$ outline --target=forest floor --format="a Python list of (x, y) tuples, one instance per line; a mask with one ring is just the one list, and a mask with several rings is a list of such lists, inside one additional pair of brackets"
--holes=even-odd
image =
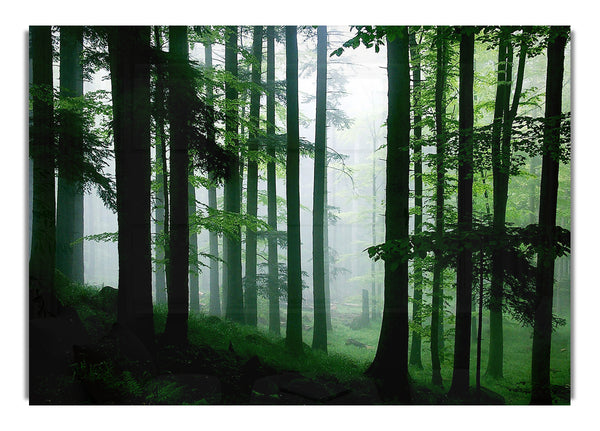
[[(376, 382), (364, 376), (364, 372), (374, 357), (379, 331), (378, 325), (374, 323), (360, 329), (353, 329), (352, 314), (341, 305), (332, 314), (333, 331), (328, 334), (328, 354), (312, 351), (307, 343), (312, 337), (310, 314), (305, 315), (304, 355), (291, 355), (286, 351), (283, 338), (269, 334), (266, 330), (233, 323), (226, 320), (200, 313), (190, 315), (187, 346), (166, 346), (160, 336), (164, 330), (167, 311), (165, 306), (155, 306), (154, 314), (156, 337), (155, 350), (149, 353), (133, 334), (116, 324), (116, 290), (109, 287), (99, 289), (68, 284), (63, 281), (59, 285), (59, 297), (64, 307), (57, 318), (30, 320), (30, 404), (223, 404), (232, 405), (328, 404), (347, 405), (398, 404), (397, 400), (380, 398)], [(505, 377), (501, 380), (482, 379), (484, 389), (482, 399), (452, 400), (446, 396), (452, 373), (450, 347), (446, 346), (442, 370), (444, 388), (432, 387), (427, 342), (423, 342), (423, 368), (411, 367), (410, 404), (527, 404), (529, 396), (529, 374), (531, 351), (530, 331), (508, 321), (505, 333)], [(553, 341), (553, 356), (552, 369), (554, 404), (568, 404), (570, 400), (569, 331), (559, 329)]]

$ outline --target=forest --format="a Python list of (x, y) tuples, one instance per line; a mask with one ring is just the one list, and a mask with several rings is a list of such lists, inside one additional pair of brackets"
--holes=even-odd
[(28, 396), (30, 405), (567, 405), (571, 402), (571, 34), (569, 26), (29, 26), (28, 332)]

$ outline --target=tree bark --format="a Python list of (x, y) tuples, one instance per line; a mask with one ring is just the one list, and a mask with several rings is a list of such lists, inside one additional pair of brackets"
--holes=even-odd
[(279, 271), (278, 260), (277, 239), (275, 235), (277, 232), (277, 206), (275, 152), (275, 146), (273, 141), (275, 132), (275, 29), (272, 25), (267, 28), (267, 62), (267, 135), (269, 139), (267, 146), (267, 152), (270, 158), (267, 165), (268, 224), (271, 230), (271, 234), (268, 239), (268, 280), (269, 302), (269, 332), (280, 336), (279, 280)]
[(286, 191), (287, 207), (287, 234), (288, 242), (287, 247), (288, 259), (288, 297), (286, 335), (286, 348), (295, 355), (303, 354), (302, 333), (302, 285), (301, 262), (300, 215), (299, 151), (299, 113), (298, 90), (298, 63), (297, 30), (296, 26), (286, 26), (286, 71), (287, 121)]
[(464, 239), (457, 257), (457, 282), (454, 362), (452, 382), (450, 392), (454, 397), (462, 397), (468, 395), (469, 383), (470, 340), (472, 281), (472, 249), (469, 243), (469, 236), (472, 230), (472, 196), (473, 174), (473, 123), (474, 119), (473, 108), (474, 48), (474, 28), (466, 26), (461, 29), (460, 46), (459, 97), (458, 202), (458, 227), (459, 235)]
[[(408, 241), (409, 208), (409, 157), (410, 135), (410, 81), (408, 27), (397, 27), (387, 38), (388, 109), (387, 130), (386, 195), (386, 212), (385, 217), (386, 243), (397, 241), (403, 242)], [(373, 362), (366, 372), (380, 380), (383, 396), (399, 399), (402, 403), (410, 400), (409, 388), (408, 359), (408, 261), (398, 256), (395, 261), (385, 260), (383, 318), (377, 351)]]
[(326, 147), (326, 113), (327, 79), (327, 26), (318, 26), (317, 31), (317, 78), (316, 101), (315, 152), (313, 205), (313, 241), (312, 245), (313, 263), (313, 294), (314, 308), (313, 349), (327, 352), (327, 331), (324, 274), (324, 233), (323, 229), (324, 219), (324, 191)]
[[(410, 52), (411, 58), (414, 64), (413, 79), (414, 120), (413, 131), (415, 140), (414, 145), (414, 206), (416, 210), (414, 220), (414, 235), (419, 235), (422, 231), (422, 215), (423, 207), (422, 196), (423, 192), (422, 169), (422, 150), (420, 140), (422, 135), (421, 120), (420, 95), (420, 84), (421, 78), (419, 45), (418, 47), (414, 32), (410, 32), (409, 36)], [(415, 257), (413, 261), (414, 273), (413, 316), (413, 322), (419, 329), (421, 326), (421, 308), (423, 277), (422, 262), (419, 257)], [(411, 348), (410, 359), (409, 363), (420, 369), (423, 368), (421, 357), (421, 333), (417, 330), (413, 330)]]
[(560, 118), (562, 110), (562, 92), (564, 65), (564, 53), (569, 27), (551, 27), (548, 47), (545, 113), (539, 217), (539, 224), (542, 246), (538, 254), (533, 341), (532, 350), (532, 385), (531, 404), (552, 404), (550, 376), (550, 365), (552, 322), (552, 305), (554, 270), (553, 240), (555, 235), (556, 223), (559, 162), (557, 155), (560, 150), (559, 144), (560, 132)]
[(30, 318), (52, 316), (56, 315), (58, 308), (58, 302), (55, 296), (54, 285), (55, 252), (56, 248), (54, 163), (55, 157), (53, 138), (53, 110), (52, 43), (51, 28), (47, 26), (30, 26), (33, 86), (31, 89), (33, 121), (30, 127), (30, 156), (33, 161), (32, 233), (31, 250), (29, 265), (29, 292)]
[(143, 26), (138, 27), (114, 27), (109, 30), (109, 50), (113, 104), (113, 119), (115, 150), (115, 166), (117, 193), (119, 271), (118, 322), (124, 326), (130, 328), (148, 348), (152, 348), (154, 337), (152, 299), (152, 279), (150, 225), (151, 204), (150, 169), (150, 28)]
[(189, 304), (189, 254), (190, 250), (189, 237), (189, 209), (188, 192), (189, 166), (187, 128), (189, 123), (186, 99), (192, 91), (188, 76), (188, 53), (187, 28), (182, 26), (169, 26), (169, 53), (168, 76), (169, 93), (168, 104), (170, 128), (170, 182), (169, 186), (170, 196), (170, 227), (169, 250), (170, 254), (169, 267), (168, 312), (165, 330), (165, 336), (168, 342), (176, 345), (186, 343), (187, 339)]
[[(257, 137), (260, 124), (260, 91), (256, 88), (261, 85), (261, 72), (263, 37), (263, 26), (255, 26), (253, 36), (253, 53), (254, 61), (252, 65), (252, 81), (255, 86), (251, 92), (250, 111), (250, 125), (248, 151), (249, 149), (247, 189), (247, 214), (256, 218), (258, 203), (258, 164), (256, 158), (258, 147)], [(245, 298), (246, 324), (253, 326), (257, 326), (257, 289), (256, 285), (257, 265), (257, 232), (246, 228), (246, 294)]]
[[(59, 139), (57, 207), (56, 212), (56, 268), (71, 280), (80, 283), (84, 283), (83, 264), (83, 241), (72, 244), (83, 235), (83, 190), (82, 186), (83, 178), (83, 130), (81, 109), (69, 108), (61, 112)], [(83, 96), (83, 72), (80, 58), (83, 45), (83, 27), (71, 26), (61, 26), (60, 31), (60, 98), (65, 101)]]
[[(435, 218), (436, 228), (436, 242), (440, 244), (444, 235), (445, 175), (445, 164), (444, 166), (446, 140), (445, 135), (445, 101), (444, 95), (446, 84), (446, 48), (447, 42), (442, 28), (438, 26), (436, 44), (436, 61), (435, 106), (436, 140), (436, 214)], [(442, 251), (440, 246), (436, 245), (434, 252), (435, 258), (433, 276), (432, 299), (431, 341), (432, 383), (437, 386), (442, 386), (440, 355), (439, 351), (440, 345), (440, 321), (443, 316), (443, 295), (442, 288), (443, 278)]]
[[(226, 143), (232, 154), (234, 159), (231, 166), (231, 177), (225, 181), (224, 195), (225, 211), (239, 214), (241, 207), (241, 178), (239, 172), (240, 166), (237, 137), (239, 120), (236, 104), (238, 97), (238, 93), (234, 83), (227, 82), (225, 92), (226, 99), (231, 105), (226, 111), (225, 117), (226, 134), (230, 137)], [(244, 323), (243, 289), (242, 283), (241, 230), (238, 225), (236, 229), (236, 237), (230, 236), (225, 238), (225, 259), (227, 267), (227, 284), (226, 317), (238, 323)], [(226, 30), (225, 70), (237, 79), (238, 68), (237, 59), (237, 39), (238, 31), (236, 26), (229, 26)]]

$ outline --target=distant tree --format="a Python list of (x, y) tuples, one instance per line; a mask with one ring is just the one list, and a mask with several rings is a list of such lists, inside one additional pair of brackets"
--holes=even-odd
[[(209, 271), (210, 277), (210, 294), (209, 315), (221, 316), (221, 304), (219, 278), (219, 264), (218, 260), (219, 256), (218, 237), (217, 232), (209, 231), (209, 252), (213, 257), (210, 262), (210, 267)], [(206, 92), (206, 97), (212, 119), (214, 117), (214, 104), (213, 95), (214, 91), (211, 83), (207, 81)], [(212, 44), (209, 42), (205, 42), (205, 66), (207, 70), (212, 70)], [(217, 197), (215, 184), (208, 188), (208, 204), (210, 208), (217, 209)], [(213, 143), (216, 141), (214, 132), (209, 134), (208, 140)]]
[(538, 253), (536, 281), (535, 314), (532, 353), (532, 385), (531, 404), (552, 404), (552, 398), (550, 380), (550, 367), (554, 270), (555, 254), (553, 244), (557, 232), (556, 225), (558, 179), (560, 146), (559, 148), (562, 105), (562, 95), (564, 64), (564, 52), (569, 31), (569, 27), (551, 27), (548, 41), (545, 116), (543, 135), (542, 171), (539, 213), (539, 227), (541, 231), (541, 246)]
[(30, 156), (33, 162), (32, 236), (29, 266), (29, 306), (30, 318), (53, 316), (58, 312), (58, 303), (54, 293), (54, 275), (56, 242), (55, 219), (55, 191), (54, 168), (55, 154), (53, 136), (53, 93), (52, 62), (52, 43), (51, 28), (47, 26), (31, 26), (30, 30), (32, 67), (32, 85), (30, 89), (33, 121), (30, 127)]
[(454, 361), (452, 382), (450, 392), (453, 396), (462, 397), (467, 395), (469, 387), (469, 377), (471, 320), (472, 266), (472, 249), (469, 243), (472, 227), (472, 219), (473, 151), (473, 124), (474, 120), (473, 101), (474, 57), (474, 39), (475, 31), (473, 27), (466, 26), (460, 28), (460, 60), (459, 83), (459, 138), (458, 161), (458, 231), (463, 241), (463, 245), (457, 256), (457, 283)]
[[(257, 216), (258, 204), (257, 200), (258, 192), (258, 163), (257, 159), (258, 153), (258, 137), (260, 122), (260, 101), (261, 93), (259, 88), (261, 83), (261, 71), (263, 40), (263, 26), (254, 26), (252, 54), (253, 58), (252, 67), (252, 86), (250, 105), (250, 126), (248, 146), (249, 156), (248, 161), (247, 184), (247, 214), (253, 217)], [(251, 229), (246, 229), (246, 278), (245, 282), (246, 288), (244, 306), (245, 304), (245, 318), (246, 324), (257, 326), (257, 295), (256, 284), (257, 262), (257, 232)]]
[[(156, 208), (155, 212), (156, 222), (156, 235), (157, 239), (156, 250), (155, 298), (157, 303), (166, 305), (169, 276), (168, 266), (169, 256), (169, 239), (169, 205), (168, 182), (168, 166), (166, 146), (167, 136), (165, 130), (166, 108), (165, 82), (166, 76), (165, 65), (161, 62), (156, 63), (156, 79), (154, 87), (153, 108), (153, 113), (155, 125), (156, 151), (156, 180), (157, 184), (156, 195)], [(160, 26), (154, 26), (153, 31), (156, 50), (162, 50), (163, 44)]]
[[(233, 154), (234, 161), (231, 165), (231, 176), (225, 181), (224, 194), (225, 211), (239, 214), (241, 203), (241, 184), (238, 142), (237, 137), (239, 120), (237, 110), (238, 93), (234, 81), (226, 81), (225, 94), (228, 105), (225, 114), (225, 124), (228, 150)], [(244, 323), (244, 313), (243, 300), (240, 228), (236, 227), (235, 234), (225, 237), (224, 255), (227, 268), (227, 289), (226, 310), (225, 314), (227, 318), (240, 323)], [(237, 54), (238, 29), (234, 26), (226, 27), (225, 60), (225, 69), (234, 79), (238, 73)]]
[(168, 107), (170, 138), (170, 181), (169, 185), (170, 205), (169, 274), (170, 278), (168, 294), (168, 312), (165, 330), (165, 336), (170, 343), (178, 344), (187, 342), (187, 336), (189, 299), (188, 284), (189, 258), (189, 207), (188, 196), (189, 164), (187, 126), (189, 122), (189, 106), (186, 102), (192, 89), (189, 81), (187, 27), (181, 26), (169, 26), (169, 35), (168, 85), (169, 89)]
[[(200, 312), (199, 271), (198, 237), (196, 231), (190, 229), (189, 236), (189, 303), (190, 311), (196, 312)], [(196, 190), (192, 182), (188, 182), (188, 211), (190, 218), (196, 214)], [(190, 175), (194, 176), (194, 171), (192, 166), (190, 169)]]
[(150, 199), (150, 28), (145, 26), (133, 27), (110, 27), (108, 36), (113, 105), (113, 120), (115, 151), (115, 166), (117, 193), (119, 271), (118, 320), (122, 325), (131, 329), (147, 347), (152, 347), (154, 334), (152, 302), (152, 277), (150, 227), (151, 204)]
[(75, 241), (84, 236), (83, 227), (83, 122), (80, 105), (80, 101), (83, 95), (83, 70), (81, 62), (81, 58), (83, 43), (83, 28), (75, 26), (61, 26), (60, 31), (60, 97), (62, 108), (59, 115), (59, 149), (57, 161), (58, 171), (58, 184), (56, 218), (56, 268), (68, 278), (79, 283), (84, 283), (83, 252), (83, 241)]
[(317, 31), (317, 78), (316, 103), (315, 152), (313, 205), (313, 239), (312, 243), (313, 267), (313, 290), (314, 308), (313, 349), (327, 352), (327, 337), (326, 304), (324, 280), (325, 276), (324, 269), (324, 234), (323, 225), (325, 221), (325, 202), (324, 189), (327, 139), (326, 130), (327, 64), (327, 26), (318, 26)]
[[(386, 191), (385, 236), (386, 243), (395, 241), (408, 242), (409, 159), (410, 129), (410, 88), (409, 39), (407, 27), (387, 28), (388, 112), (387, 129)], [(408, 344), (408, 261), (405, 259), (385, 260), (383, 320), (376, 355), (367, 372), (381, 381), (386, 396), (396, 397), (403, 401), (409, 401)]]
[[(435, 230), (436, 244), (441, 244), (445, 229), (444, 219), (445, 215), (445, 201), (444, 197), (446, 180), (445, 175), (446, 132), (445, 119), (446, 115), (445, 94), (447, 79), (447, 29), (438, 26), (436, 30), (436, 67), (435, 90), (435, 130), (436, 152), (435, 162), (436, 176), (436, 199)], [(442, 246), (436, 246), (434, 252), (435, 259), (433, 273), (432, 300), (431, 333), (431, 342), (432, 384), (442, 386), (440, 355), (440, 324), (443, 314), (443, 273)]]
[(287, 227), (288, 279), (288, 296), (286, 338), (286, 347), (294, 354), (303, 354), (302, 333), (302, 283), (301, 260), (300, 224), (299, 141), (299, 113), (298, 90), (298, 61), (297, 30), (296, 26), (286, 26), (286, 88), (287, 110), (287, 142), (286, 175)]
[[(422, 133), (420, 105), (421, 77), (420, 48), (416, 40), (415, 31), (410, 31), (409, 35), (410, 53), (411, 59), (413, 63), (413, 91), (414, 105), (413, 124), (414, 142), (413, 149), (414, 153), (413, 157), (414, 171), (414, 205), (415, 209), (414, 224), (414, 234), (417, 235), (422, 231), (423, 195), (422, 162), (422, 146), (421, 141)], [(422, 322), (421, 313), (422, 303), (423, 272), (421, 259), (417, 257), (413, 261), (413, 272), (414, 284), (413, 307), (412, 313), (413, 317), (413, 323), (417, 328), (412, 331), (412, 340), (410, 356), (410, 364), (422, 369), (423, 367), (421, 357), (421, 338), (420, 329)]]
[[(268, 139), (267, 150), (269, 158), (267, 165), (268, 223), (272, 233), (277, 231), (277, 205), (276, 182), (275, 149), (275, 144), (274, 140), (275, 134), (275, 28), (269, 25), (266, 32), (267, 40), (267, 104), (266, 108), (267, 124), (267, 135)], [(269, 235), (268, 240), (268, 280), (269, 302), (269, 332), (280, 335), (280, 315), (279, 300), (278, 277), (278, 262), (277, 239), (275, 235)]]

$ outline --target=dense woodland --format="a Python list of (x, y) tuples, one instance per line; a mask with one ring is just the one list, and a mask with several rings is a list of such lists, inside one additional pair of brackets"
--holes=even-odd
[(570, 28), (549, 26), (188, 26), (33, 26), (29, 28), (29, 396), (31, 404), (569, 404), (571, 397), (570, 341), (571, 159)]

